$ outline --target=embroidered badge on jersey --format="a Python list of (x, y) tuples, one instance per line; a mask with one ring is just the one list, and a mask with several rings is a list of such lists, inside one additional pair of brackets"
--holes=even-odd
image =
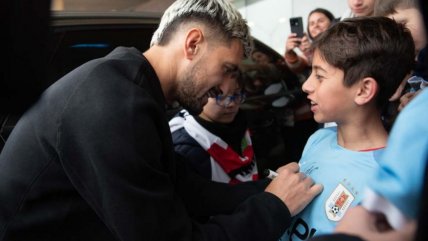
[(327, 200), (325, 204), (325, 211), (327, 216), (329, 220), (334, 221), (338, 221), (342, 218), (346, 211), (350, 206), (350, 205), (355, 198), (353, 194), (343, 185), (340, 183), (334, 190)]

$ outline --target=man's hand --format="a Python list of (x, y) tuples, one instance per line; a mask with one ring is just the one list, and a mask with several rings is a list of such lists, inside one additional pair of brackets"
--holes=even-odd
[(294, 216), (304, 209), (311, 200), (323, 190), (323, 186), (319, 184), (314, 184), (313, 180), (309, 177), (308, 177), (303, 173), (299, 172), (299, 165), (296, 163), (291, 163), (282, 167), (277, 170), (278, 176), (274, 178), (270, 184), (266, 187), (265, 191), (269, 192), (279, 197), (285, 204), (288, 208), (292, 216)]

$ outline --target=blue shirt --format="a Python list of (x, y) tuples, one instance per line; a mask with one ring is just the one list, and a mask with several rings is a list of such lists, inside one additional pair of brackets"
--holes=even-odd
[(337, 144), (337, 127), (330, 127), (321, 129), (314, 133), (309, 139), (305, 147), (300, 161), (301, 171), (308, 175), (317, 183), (321, 183), (324, 187), (323, 192), (318, 196), (298, 215), (294, 217), (291, 226), (282, 237), (281, 240), (305, 240), (315, 235), (332, 232), (337, 223), (343, 216), (346, 211), (352, 206), (359, 204), (362, 199), (363, 192), (367, 179), (374, 174), (378, 167), (378, 158), (383, 149), (374, 151), (366, 151), (362, 152), (349, 150), (342, 147)]

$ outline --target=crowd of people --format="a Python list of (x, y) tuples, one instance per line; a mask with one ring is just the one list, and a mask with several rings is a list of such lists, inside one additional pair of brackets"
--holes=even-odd
[[(428, 100), (426, 51), (427, 39), (426, 2), (414, 0), (348, 0), (349, 8), (342, 17), (336, 19), (328, 9), (317, 8), (309, 13), (307, 31), (301, 39), (290, 32), (283, 59), (276, 62), (260, 50), (254, 50), (249, 28), (245, 20), (229, 0), (176, 0), (164, 13), (148, 49), (143, 52), (131, 47), (118, 47), (106, 56), (83, 64), (51, 85), (17, 123), (0, 154), (0, 240), (36, 241), (47, 240), (192, 240), (268, 241), (285, 240), (401, 241), (424, 240), (426, 235), (428, 136), (426, 104)], [(275, 177), (265, 178), (260, 169), (247, 117), (241, 108), (247, 97), (249, 79), (260, 81), (257, 91), (266, 95), (266, 89), (288, 92), (297, 88), (304, 97), (292, 109), (293, 124), (298, 122), (298, 113), (309, 113), (318, 128), (305, 133), (305, 145), (298, 157), (275, 168)], [(165, 112), (165, 107), (177, 101), (182, 109), (170, 119)], [(251, 76), (246, 75), (248, 71), (263, 72)], [(288, 102), (278, 108), (289, 108)], [(243, 64), (244, 58), (252, 60)]]

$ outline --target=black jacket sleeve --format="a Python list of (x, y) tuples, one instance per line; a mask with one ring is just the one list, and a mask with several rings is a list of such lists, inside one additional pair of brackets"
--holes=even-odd
[(222, 215), (214, 216), (207, 224), (201, 225), (194, 225), (193, 240), (206, 240), (213, 241), (226, 240), (265, 241), (277, 241), (290, 225), (290, 214), (283, 204), (284, 203), (271, 193), (264, 192), (251, 197), (238, 207), (232, 215)]
[(262, 192), (271, 181), (267, 179), (258, 180), (260, 181), (238, 183), (235, 185), (230, 185), (225, 183), (215, 182), (202, 177), (191, 169), (186, 161), (182, 156), (176, 154), (177, 176), (176, 184), (179, 194), (183, 199), (187, 209), (192, 217), (210, 216), (218, 214), (231, 214), (236, 208), (236, 207), (249, 197)]
[(223, 183), (214, 182), (201, 177), (188, 168), (184, 161), (177, 158), (177, 185), (180, 195), (183, 199), (187, 209), (192, 217), (211, 216), (207, 223), (202, 224), (194, 222), (193, 231), (192, 235), (194, 240), (263, 240), (276, 240), (283, 234), (290, 224), (291, 216), (286, 206), (279, 198), (272, 194), (263, 191), (269, 182), (267, 179), (254, 182), (246, 182), (235, 185), (230, 185)]

